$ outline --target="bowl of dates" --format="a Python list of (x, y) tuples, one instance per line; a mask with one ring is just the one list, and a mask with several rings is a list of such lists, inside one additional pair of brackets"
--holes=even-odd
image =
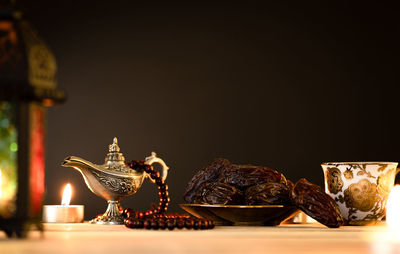
[(218, 158), (202, 169), (198, 171), (188, 183), (183, 197), (186, 203), (179, 206), (196, 217), (213, 220), (216, 225), (269, 225), (274, 226), (279, 224), (301, 210), (322, 224), (328, 227), (338, 227), (343, 224), (343, 218), (334, 200), (317, 185), (310, 183), (305, 178), (301, 179), (294, 184), (282, 174), (275, 170), (264, 166), (244, 165), (234, 164), (226, 159)]

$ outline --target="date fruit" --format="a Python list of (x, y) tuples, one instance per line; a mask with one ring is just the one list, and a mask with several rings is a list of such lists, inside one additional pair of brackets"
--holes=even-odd
[(295, 187), (294, 186), (293, 182), (288, 179), (287, 180), (287, 186), (289, 190), (291, 190)]
[(222, 170), (227, 169), (225, 168), (233, 167), (233, 164), (229, 160), (222, 158), (218, 158), (213, 161), (206, 167), (198, 171), (187, 185), (184, 195), (184, 200), (189, 203), (193, 203), (193, 199), (198, 190), (200, 186), (206, 183), (216, 182), (219, 178), (221, 174)]
[(257, 185), (250, 187), (246, 190), (246, 195), (245, 197), (246, 205), (290, 205), (291, 203), (289, 195), (290, 190), (286, 184), (280, 183), (270, 182), (265, 183)]
[(194, 198), (195, 203), (202, 204), (221, 204), (225, 205), (234, 204), (239, 204), (243, 202), (243, 195), (241, 191), (234, 187), (223, 183), (213, 182), (215, 183), (207, 183), (202, 185), (199, 189)]
[(320, 187), (307, 181), (306, 179), (302, 178), (295, 185), (291, 192), (291, 196), (292, 202), (304, 212), (308, 215), (327, 227), (335, 228), (341, 226), (343, 223), (343, 218), (339, 209), (337, 205), (333, 199), (329, 195), (322, 191)]
[(237, 167), (229, 167), (224, 169), (221, 174), (219, 178), (219, 182), (222, 182), (236, 187), (242, 190), (255, 185), (270, 182), (280, 183), (287, 184), (286, 179), (283, 175), (276, 171), (267, 167), (254, 166), (250, 165), (237, 165)]

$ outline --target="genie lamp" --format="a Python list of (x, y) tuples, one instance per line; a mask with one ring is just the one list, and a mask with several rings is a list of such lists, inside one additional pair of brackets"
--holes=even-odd
[[(125, 164), (125, 159), (119, 148), (117, 138), (113, 138), (113, 144), (109, 145), (109, 152), (106, 157), (104, 165), (98, 165), (78, 157), (74, 156), (69, 156), (63, 161), (62, 166), (67, 167), (72, 167), (79, 171), (82, 175), (88, 188), (96, 195), (107, 200), (108, 204), (107, 210), (103, 215), (91, 220), (89, 223), (98, 224), (108, 224), (112, 225), (119, 224), (123, 224), (124, 219), (120, 212), (120, 208), (119, 201), (124, 198), (133, 194), (140, 188), (145, 178), (152, 180), (148, 174), (143, 170), (137, 170), (131, 168)], [(150, 165), (154, 163), (159, 163), (162, 167), (162, 179), (165, 180), (169, 169), (163, 160), (157, 157), (153, 151), (151, 155), (145, 159), (145, 164)]]

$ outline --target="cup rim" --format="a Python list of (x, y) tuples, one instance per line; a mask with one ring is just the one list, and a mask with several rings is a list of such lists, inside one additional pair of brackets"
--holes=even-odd
[(330, 165), (328, 166), (337, 165), (358, 165), (377, 165), (381, 164), (392, 165), (396, 165), (399, 163), (397, 162), (387, 162), (381, 161), (383, 162), (375, 161), (372, 161), (368, 162), (324, 162), (320, 164), (323, 165)]

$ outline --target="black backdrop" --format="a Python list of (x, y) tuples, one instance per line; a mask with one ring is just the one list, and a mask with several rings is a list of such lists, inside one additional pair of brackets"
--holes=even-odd
[[(118, 137), (122, 151), (127, 159), (142, 159), (153, 150), (169, 164), (171, 170), (167, 181), (171, 196), (171, 211), (177, 211), (185, 185), (196, 171), (216, 157), (225, 157), (234, 162), (266, 165), (279, 170), (295, 181), (303, 176), (323, 187), (323, 175), (319, 164), (324, 161), (400, 161), (397, 94), (395, 86), (399, 84), (397, 48), (399, 28), (394, 7), (383, 4), (350, 4), (345, 1), (291, 3), (279, 1), (267, 4), (262, 1), (224, 2), (208, 1), (108, 1), (90, 0), (80, 1), (20, 0), (19, 4), (28, 18), (55, 53), (58, 63), (58, 84), (70, 94), (67, 103), (48, 110), (46, 176), (46, 204), (59, 204), (61, 188), (66, 182), (71, 182), (75, 191), (72, 204), (86, 204), (86, 220), (105, 210), (106, 203), (88, 190), (79, 172), (59, 166), (65, 156), (76, 155), (97, 163), (102, 163), (113, 137)], [(123, 205), (138, 209), (150, 208), (150, 202), (157, 202), (156, 187), (146, 183), (138, 193), (124, 201)]]

